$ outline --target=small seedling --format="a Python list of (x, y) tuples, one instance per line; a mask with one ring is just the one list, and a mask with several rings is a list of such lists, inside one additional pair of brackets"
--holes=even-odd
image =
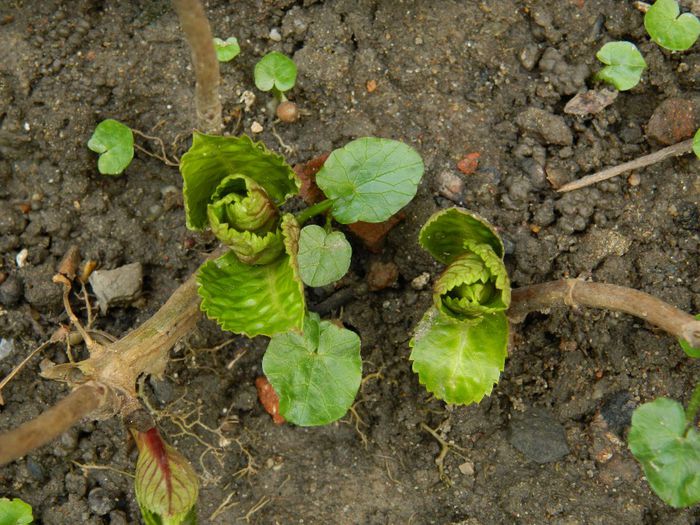
[(644, 18), (644, 25), (652, 40), (660, 46), (671, 51), (683, 51), (692, 47), (700, 35), (700, 20), (691, 13), (680, 14), (680, 10), (677, 0), (657, 0), (647, 11)]
[(700, 502), (700, 434), (694, 425), (700, 404), (700, 382), (696, 387), (685, 411), (681, 404), (668, 398), (658, 398), (651, 402), (643, 404), (634, 411), (628, 439), (631, 452), (642, 465), (646, 477), (653, 491), (666, 503), (674, 507), (687, 507)]
[(436, 260), (448, 266), (434, 286), (433, 305), (420, 322), (410, 343), (414, 371), (418, 374), (420, 383), (436, 397), (449, 403), (466, 404), (477, 402), (490, 393), (504, 367), (507, 351), (509, 323), (505, 313), (510, 303), (510, 284), (503, 261), (504, 249), (502, 242), (491, 225), (473, 213), (457, 208), (451, 208), (434, 214), (421, 229), (419, 242)]
[(87, 145), (90, 150), (100, 154), (98, 161), (98, 169), (101, 174), (110, 175), (119, 175), (126, 169), (133, 159), (134, 153), (134, 140), (132, 130), (127, 126), (113, 119), (108, 119), (103, 121), (96, 127), (94, 132)]
[[(321, 425), (342, 417), (351, 405), (357, 391), (361, 374), (358, 336), (349, 330), (331, 325), (306, 310), (304, 285), (321, 286), (341, 278), (349, 269), (351, 248), (343, 233), (331, 230), (331, 218), (342, 224), (384, 221), (411, 201), (423, 172), (423, 162), (416, 151), (401, 142), (376, 138), (360, 138), (331, 153), (316, 177), (317, 184), (328, 198), (294, 215), (280, 212), (280, 207), (290, 197), (298, 194), (300, 182), (292, 168), (279, 156), (247, 137), (216, 137), (196, 133), (191, 148), (181, 159), (180, 168), (184, 181), (184, 200), (188, 227), (197, 231), (208, 227), (231, 251), (202, 265), (197, 275), (202, 310), (226, 330), (249, 336), (264, 335), (272, 337), (263, 367), (280, 399), (280, 413), (286, 420), (299, 425)], [(326, 228), (310, 224), (301, 230), (305, 222), (318, 214), (327, 214)]]
[(196, 507), (199, 485), (198, 477), (189, 463), (177, 450), (165, 443), (155, 427), (145, 432), (131, 430), (139, 452), (135, 475), (135, 494), (145, 525), (196, 525)]
[(33, 518), (32, 507), (20, 499), (16, 498), (11, 500), (7, 498), (0, 498), (0, 525), (27, 525), (33, 523)]
[(256, 65), (254, 69), (254, 78), (256, 87), (262, 91), (272, 91), (278, 103), (276, 114), (279, 119), (284, 122), (294, 122), (298, 117), (298, 110), (293, 102), (287, 100), (285, 93), (293, 88), (295, 84), (297, 75), (297, 68), (294, 62), (289, 58), (283, 54), (278, 52), (271, 52), (264, 56)]
[(233, 37), (230, 37), (225, 40), (218, 38), (213, 38), (217, 60), (220, 62), (229, 62), (239, 55), (240, 51), (240, 47), (237, 38)]
[(647, 66), (643, 57), (635, 45), (630, 42), (624, 41), (606, 43), (595, 56), (607, 66), (597, 73), (596, 78), (604, 81), (612, 85), (618, 90), (623, 91), (631, 89), (639, 83), (642, 73)]
[(698, 130), (695, 134), (693, 140), (693, 151), (698, 158), (700, 158), (700, 129), (698, 129)]

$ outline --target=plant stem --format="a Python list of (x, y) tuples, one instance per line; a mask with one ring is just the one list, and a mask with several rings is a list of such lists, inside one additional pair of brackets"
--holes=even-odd
[(686, 436), (689, 429), (693, 425), (698, 412), (700, 409), (700, 382), (695, 387), (692, 394), (691, 398), (686, 409), (686, 420), (688, 427), (686, 430)]
[(297, 221), (301, 226), (308, 220), (313, 217), (330, 209), (333, 203), (332, 199), (327, 199), (307, 208), (295, 216)]
[(688, 140), (675, 144), (636, 159), (598, 172), (581, 178), (575, 181), (566, 184), (557, 189), (558, 192), (566, 192), (581, 188), (612, 178), (625, 172), (645, 167), (659, 162), (671, 157), (682, 155), (691, 152), (693, 147), (693, 138)]
[(220, 79), (219, 72), (219, 63), (216, 56), (210, 25), (199, 0), (173, 0), (174, 7), (180, 21), (181, 26), (192, 52), (192, 60), (196, 75), (195, 99), (198, 127), (205, 133), (220, 134), (222, 127), (222, 108), (218, 91)]
[(27, 454), (31, 451), (48, 443), (59, 436), (90, 413), (101, 406), (107, 400), (107, 389), (94, 383), (89, 383), (79, 387), (52, 407), (37, 417), (4, 434), (0, 434), (0, 466)]
[(591, 307), (623, 312), (640, 318), (664, 330), (676, 338), (683, 339), (695, 348), (700, 346), (700, 322), (690, 315), (653, 296), (637, 290), (614, 285), (590, 282), (574, 279), (565, 279), (513, 289), (511, 305), (507, 313), (513, 322), (521, 322), (529, 312), (545, 310), (558, 305)]

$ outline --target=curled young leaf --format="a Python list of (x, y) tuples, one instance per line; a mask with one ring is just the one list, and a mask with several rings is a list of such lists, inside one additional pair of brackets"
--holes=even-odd
[(383, 222), (409, 203), (416, 193), (418, 184), (423, 174), (424, 166), (421, 157), (413, 148), (399, 141), (370, 137), (366, 137), (352, 141), (343, 147), (332, 152), (316, 176), (316, 182), (328, 198), (333, 200), (332, 215), (339, 223), (348, 224), (360, 221), (375, 223)]
[(278, 333), (301, 328), (304, 320), (305, 302), (302, 282), (298, 274), (296, 255), (298, 248), (298, 225), (292, 215), (283, 215), (280, 229), (284, 244), (284, 253), (269, 263), (262, 265), (251, 265), (241, 262), (236, 254), (231, 251), (217, 259), (208, 261), (200, 267), (197, 275), (198, 293), (202, 298), (201, 309), (211, 318), (217, 321), (223, 329), (249, 336), (264, 335), (271, 336)]
[(319, 315), (311, 312), (305, 317), (303, 334), (291, 332), (280, 334), (272, 338), (263, 359), (263, 371), (279, 396), (279, 411), (286, 420), (300, 426), (324, 425), (343, 417), (353, 403), (361, 382), (362, 368), (359, 336), (352, 331), (339, 327), (328, 321), (321, 321)]
[(421, 229), (419, 237), (419, 242), (423, 248), (429, 252), (435, 259), (444, 264), (449, 264), (457, 257), (470, 251), (467, 246), (482, 244), (490, 246), (496, 255), (501, 259), (505, 253), (502, 241), (493, 226), (473, 212), (460, 208), (448, 208), (432, 215)]
[(471, 251), (456, 258), (437, 281), (434, 288), (434, 302), (438, 309), (443, 313), (463, 321), (473, 321), (478, 323), (483, 315), (506, 310), (510, 303), (510, 284), (503, 261), (495, 254), (489, 245), (483, 244), (476, 244), (471, 246)]
[(504, 311), (483, 316), (478, 324), (464, 323), (442, 313), (434, 307), (428, 310), (419, 324), (410, 343), (412, 349), (410, 358), (413, 363), (413, 371), (418, 374), (420, 383), (436, 397), (449, 403), (466, 404), (480, 402), (483, 397), (490, 394), (504, 367), (507, 351), (509, 326)]
[(199, 484), (198, 478), (191, 465), (176, 449), (165, 443), (155, 427), (145, 432), (131, 430), (139, 451), (135, 475), (135, 488), (136, 498), (146, 523), (157, 523), (163, 525), (180, 525), (188, 523), (194, 523), (195, 507), (197, 500)]
[(298, 193), (300, 183), (295, 173), (282, 157), (270, 151), (262, 143), (255, 143), (247, 136), (234, 137), (212, 136), (194, 132), (193, 145), (181, 159), (180, 168), (184, 183), (183, 190), (187, 224), (190, 229), (201, 230), (208, 225), (207, 209), (217, 188), (226, 177), (236, 174), (246, 176), (261, 186), (275, 205), (281, 205), (288, 197)]
[(241, 261), (247, 264), (266, 264), (279, 257), (284, 250), (282, 235), (277, 229), (278, 210), (262, 187), (253, 180), (243, 175), (234, 174), (223, 179), (211, 197), (212, 203), (207, 206), (207, 213), (210, 225), (215, 236), (234, 251)]

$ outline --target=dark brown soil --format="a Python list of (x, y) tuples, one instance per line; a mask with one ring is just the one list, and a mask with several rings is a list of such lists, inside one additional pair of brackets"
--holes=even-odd
[[(238, 36), (242, 55), (221, 67), (226, 133), (249, 132), (254, 120), (265, 128), (258, 138), (277, 151), (284, 150), (274, 135), (268, 95), (255, 90), (251, 73), (257, 60), (272, 49), (292, 55), (299, 68), (299, 82), (289, 97), (306, 112), (298, 123), (274, 126), (281, 139), (293, 149), (289, 162), (303, 162), (364, 135), (401, 139), (419, 150), (427, 168), (418, 195), (380, 254), (373, 255), (354, 242), (355, 258), (346, 286), (362, 282), (373, 261), (394, 262), (400, 270), (398, 286), (356, 297), (335, 314), (362, 336), (365, 381), (352, 417), (323, 428), (276, 427), (257, 401), (255, 386), (266, 341), (232, 338), (207, 320), (177, 349), (164, 381), (148, 380), (144, 388), (165, 435), (190, 459), (202, 477), (200, 523), (319, 524), (696, 524), (700, 511), (667, 508), (651, 491), (623, 442), (632, 407), (661, 395), (686, 401), (700, 370), (669, 337), (630, 317), (591, 310), (559, 310), (532, 316), (516, 328), (511, 356), (494, 394), (478, 406), (453, 407), (432, 399), (418, 383), (408, 361), (410, 332), (431, 301), (429, 286), (416, 291), (410, 281), (427, 271), (434, 276), (441, 269), (417, 246), (416, 235), (424, 220), (437, 209), (461, 203), (490, 220), (503, 232), (514, 286), (570, 276), (630, 286), (652, 293), (691, 313), (700, 311), (699, 223), (700, 161), (689, 155), (644, 169), (636, 180), (622, 177), (565, 195), (555, 193), (546, 177), (564, 182), (658, 148), (645, 137), (645, 126), (656, 106), (669, 97), (690, 99), (700, 94), (700, 48), (671, 55), (650, 42), (632, 2), (616, 0), (386, 1), (214, 0), (206, 5), (216, 36)], [(188, 50), (168, 1), (5, 1), (0, 4), (0, 267), (3, 277), (0, 337), (14, 342), (14, 351), (0, 362), (0, 378), (67, 319), (51, 275), (71, 243), (106, 269), (140, 261), (145, 274), (143, 299), (129, 306), (112, 308), (95, 326), (118, 337), (148, 318), (196, 267), (212, 240), (187, 231), (181, 205), (168, 189), (182, 187), (178, 170), (139, 152), (123, 177), (101, 177), (86, 143), (98, 121), (110, 117), (163, 140), (170, 155), (185, 152), (194, 123), (193, 78)], [(54, 443), (0, 470), (0, 496), (21, 497), (33, 505), (38, 524), (139, 523), (130, 476), (135, 456), (121, 421), (85, 422)], [(635, 41), (649, 64), (641, 84), (595, 116), (573, 117), (562, 111), (571, 96), (591, 86), (599, 46), (616, 38)], [(39, 378), (39, 356), (3, 391), (0, 430), (36, 416), (66, 393), (66, 386)], [(482, 154), (477, 172), (461, 176), (456, 163), (472, 151)], [(439, 475), (440, 446), (426, 426), (452, 445)], [(43, 356), (64, 363), (65, 348), (56, 344)], [(464, 188), (445, 192), (443, 185), (452, 176), (462, 177)], [(330, 289), (308, 290), (311, 305), (328, 297)], [(256, 100), (246, 111), (240, 97), (248, 89)], [(27, 248), (27, 264), (18, 269), (15, 256)], [(537, 124), (529, 107), (548, 113)], [(535, 462), (563, 448), (556, 461)], [(137, 139), (154, 152), (157, 144)]]

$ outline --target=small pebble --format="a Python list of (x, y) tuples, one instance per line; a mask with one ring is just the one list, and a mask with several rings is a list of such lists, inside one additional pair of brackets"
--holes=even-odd
[(428, 284), (430, 280), (430, 273), (424, 272), (415, 278), (411, 282), (411, 287), (415, 290), (419, 291), (424, 289)]
[(438, 174), (436, 181), (436, 188), (439, 194), (453, 202), (460, 202), (465, 188), (465, 184), (461, 177), (447, 170), (445, 170)]
[(11, 355), (15, 349), (14, 339), (8, 338), (2, 338), (0, 341), (0, 361)]
[(278, 28), (274, 28), (270, 30), (269, 35), (269, 39), (275, 42), (279, 42), (283, 39)]
[(475, 472), (474, 465), (471, 461), (465, 461), (465, 462), (459, 465), (458, 467), (461, 473), (466, 476), (473, 476)]
[(16, 263), (18, 268), (20, 268), (24, 267), (28, 258), (29, 254), (28, 249), (24, 248), (17, 254), (16, 259)]
[(262, 132), (264, 128), (263, 127), (259, 122), (255, 121), (254, 121), (251, 126), (251, 132), (255, 134), (258, 134)]
[(641, 180), (639, 175), (635, 173), (633, 173), (628, 177), (627, 181), (630, 186), (635, 187), (640, 185)]
[(397, 281), (399, 273), (397, 265), (391, 261), (386, 263), (379, 261), (373, 261), (367, 276), (367, 281), (370, 291), (378, 291), (394, 285)]
[(115, 502), (108, 493), (107, 491), (100, 487), (98, 487), (91, 490), (88, 496), (88, 503), (91, 511), (100, 516), (106, 515), (115, 508)]

